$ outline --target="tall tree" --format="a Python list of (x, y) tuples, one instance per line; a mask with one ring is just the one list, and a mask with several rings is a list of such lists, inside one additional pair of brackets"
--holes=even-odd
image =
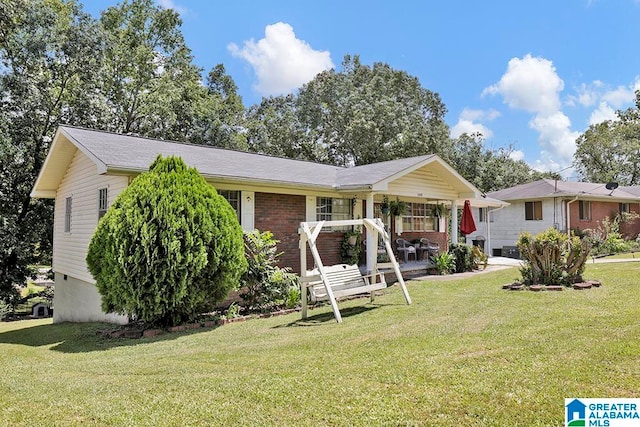
[(457, 172), (483, 192), (490, 192), (539, 179), (546, 177), (556, 177), (553, 173), (535, 171), (525, 161), (512, 159), (513, 148), (509, 147), (493, 150), (485, 148), (485, 142), (481, 134), (477, 133), (470, 135), (465, 133), (458, 138), (453, 140), (453, 149), (447, 159)]
[(263, 98), (261, 103), (251, 106), (247, 112), (247, 141), (249, 151), (289, 158), (316, 161), (326, 161), (326, 151), (317, 146), (313, 140), (309, 138), (306, 128), (299, 120), (295, 95), (291, 95)]
[(45, 261), (51, 251), (52, 207), (51, 201), (30, 199), (30, 190), (43, 163), (57, 125), (63, 122), (89, 126), (97, 120), (99, 108), (91, 94), (97, 92), (90, 76), (97, 74), (101, 49), (100, 31), (93, 19), (81, 11), (76, 0), (26, 0), (20, 1), (0, 0), (0, 110), (2, 114), (0, 122), (0, 262), (0, 297), (6, 299), (16, 292), (14, 285), (24, 282), (28, 264)]
[(182, 22), (178, 14), (172, 9), (165, 9), (155, 5), (152, 0), (126, 0), (121, 4), (109, 8), (102, 13), (101, 22), (107, 37), (104, 64), (101, 75), (105, 100), (109, 114), (105, 124), (107, 129), (118, 132), (181, 140), (185, 140), (188, 136), (192, 118), (206, 95), (201, 85), (200, 71), (192, 62), (192, 55), (185, 43), (180, 27)]
[[(253, 132), (252, 136), (260, 135), (259, 140), (264, 144), (267, 140), (278, 141), (285, 140), (290, 145), (295, 143), (285, 137), (286, 121), (290, 120), (296, 136), (300, 132), (304, 134), (305, 145), (311, 144), (315, 147), (306, 153), (339, 165), (358, 165), (422, 154), (446, 152), (450, 149), (447, 126), (443, 119), (446, 109), (438, 94), (422, 87), (418, 79), (402, 71), (395, 70), (385, 63), (376, 63), (372, 66), (362, 65), (358, 57), (346, 55), (342, 67), (342, 71), (331, 70), (322, 72), (301, 88), (293, 106), (291, 99), (279, 98), (264, 101), (260, 107), (253, 108), (251, 114), (270, 116), (278, 120), (278, 125), (272, 128), (266, 127)], [(268, 135), (269, 130), (278, 131), (277, 135)], [(284, 151), (297, 148), (292, 146)]]
[(611, 120), (590, 126), (576, 141), (577, 148), (574, 157), (574, 165), (583, 180), (595, 182), (607, 182), (614, 181), (624, 185), (640, 185), (640, 91), (636, 91), (635, 106), (623, 111), (617, 111), (617, 120)]

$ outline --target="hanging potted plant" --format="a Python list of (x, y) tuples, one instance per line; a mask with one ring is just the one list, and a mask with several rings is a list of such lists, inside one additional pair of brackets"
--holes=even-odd
[(388, 196), (385, 195), (383, 198), (382, 202), (380, 205), (381, 212), (384, 216), (385, 215), (389, 214), (390, 208)]
[(406, 212), (407, 206), (406, 202), (402, 201), (400, 201), (397, 197), (396, 200), (389, 203), (389, 211), (394, 217), (398, 217), (403, 215)]
[(345, 232), (343, 239), (341, 247), (341, 254), (343, 262), (351, 265), (358, 264), (362, 250), (362, 245), (360, 241), (361, 235), (360, 231), (356, 230)]
[(432, 217), (442, 218), (446, 216), (447, 210), (446, 206), (444, 204), (438, 203), (434, 205), (432, 205), (431, 210), (430, 212)]

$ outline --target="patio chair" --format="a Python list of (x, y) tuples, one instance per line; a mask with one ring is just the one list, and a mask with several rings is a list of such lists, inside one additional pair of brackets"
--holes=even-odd
[(425, 238), (421, 238), (420, 241), (420, 246), (423, 251), (422, 254), (422, 259), (426, 258), (425, 257), (425, 252), (427, 255), (427, 259), (432, 256), (438, 255), (440, 251), (439, 247), (439, 243), (433, 242)]
[(417, 255), (415, 246), (411, 245), (407, 240), (403, 239), (397, 239), (396, 244), (398, 253), (403, 255), (404, 263), (408, 262), (410, 255), (413, 254), (414, 260), (417, 261)]

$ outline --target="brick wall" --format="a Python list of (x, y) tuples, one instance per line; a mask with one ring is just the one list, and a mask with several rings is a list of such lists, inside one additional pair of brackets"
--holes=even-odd
[(306, 220), (306, 196), (263, 193), (255, 192), (255, 227), (261, 231), (271, 231), (276, 239), (280, 241), (278, 245), (278, 250), (283, 253), (280, 257), (280, 267), (289, 266), (298, 274), (300, 268), (298, 243), (299, 241), (298, 228), (300, 223)]
[[(604, 217), (608, 217), (612, 219), (619, 214), (619, 204), (614, 202), (603, 202), (591, 201), (591, 220), (579, 220), (579, 202), (575, 202), (570, 205), (570, 224), (571, 228), (576, 228), (581, 230), (592, 229), (597, 229), (600, 223)], [(621, 224), (620, 230), (625, 238), (635, 239), (640, 232), (640, 221), (633, 220), (629, 222)], [(630, 204), (630, 210), (635, 213), (639, 212), (638, 204)]]

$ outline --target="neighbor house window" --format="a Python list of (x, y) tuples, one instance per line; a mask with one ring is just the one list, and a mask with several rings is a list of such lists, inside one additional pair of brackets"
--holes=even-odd
[(67, 197), (65, 200), (65, 206), (64, 227), (64, 232), (68, 232), (67, 233), (71, 231), (71, 225), (72, 203), (72, 197)]
[(532, 202), (525, 202), (525, 220), (543, 220), (542, 213), (542, 201), (534, 201)]
[(435, 218), (429, 215), (430, 207), (429, 205), (422, 203), (406, 203), (406, 210), (402, 217), (403, 223), (403, 231), (433, 231), (435, 228)]
[(591, 206), (590, 201), (579, 201), (579, 219), (582, 220), (590, 220), (591, 218)]
[(224, 197), (229, 203), (233, 208), (235, 210), (238, 221), (240, 222), (241, 216), (240, 217), (241, 207), (240, 199), (241, 195), (241, 191), (231, 190), (218, 190), (218, 193)]
[[(352, 219), (352, 200), (348, 199), (324, 197), (316, 197), (316, 221), (327, 221), (348, 220)], [(331, 231), (337, 231), (350, 230), (349, 226), (344, 227), (331, 227)]]
[(106, 188), (102, 188), (98, 190), (98, 219), (102, 218), (106, 213), (108, 208), (108, 189)]
[(619, 212), (622, 213), (630, 213), (630, 204), (628, 203), (620, 203), (619, 206)]
[(487, 208), (479, 208), (478, 213), (478, 218), (479, 222), (486, 222), (487, 220)]

